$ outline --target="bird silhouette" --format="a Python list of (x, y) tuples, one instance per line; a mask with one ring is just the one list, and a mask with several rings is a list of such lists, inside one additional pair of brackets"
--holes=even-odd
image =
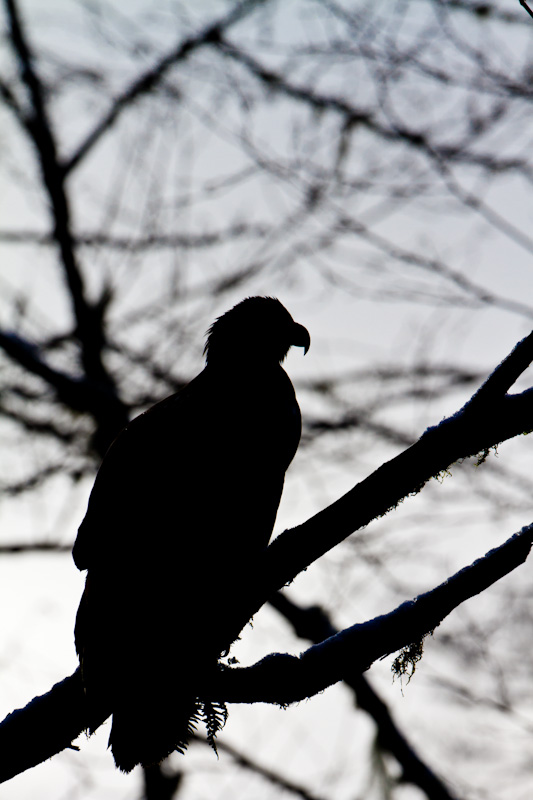
[(292, 383), (281, 364), (292, 345), (310, 348), (310, 335), (274, 297), (249, 297), (217, 319), (207, 333), (205, 369), (182, 390), (153, 406), (126, 426), (111, 445), (98, 472), (72, 554), (79, 570), (87, 569), (86, 583), (76, 618), (75, 639), (86, 696), (97, 720), (103, 710), (113, 714), (110, 743), (116, 766), (127, 773), (136, 765), (157, 764), (174, 750), (184, 751), (199, 719), (204, 717), (211, 741), (225, 720), (225, 706), (202, 698), (202, 685), (235, 636), (230, 612), (238, 603), (241, 586), (271, 536), (282, 492), (285, 473), (298, 447), (302, 422)]

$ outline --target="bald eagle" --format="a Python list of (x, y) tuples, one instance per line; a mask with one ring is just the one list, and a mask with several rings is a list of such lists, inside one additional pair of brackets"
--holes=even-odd
[(76, 620), (75, 639), (85, 691), (96, 720), (103, 709), (113, 715), (110, 744), (117, 767), (128, 773), (137, 763), (146, 766), (158, 763), (175, 750), (183, 752), (199, 718), (205, 717), (211, 739), (224, 721), (225, 707), (202, 700), (202, 682), (231, 644), (225, 631), (232, 607), (238, 601), (240, 584), (270, 539), (283, 488), (285, 473), (298, 447), (301, 431), (300, 412), (291, 381), (281, 365), (292, 344), (309, 349), (310, 335), (274, 297), (248, 297), (215, 321), (207, 333), (205, 369), (182, 390), (153, 406), (126, 426), (111, 445), (98, 472), (73, 550), (75, 565), (88, 573)]

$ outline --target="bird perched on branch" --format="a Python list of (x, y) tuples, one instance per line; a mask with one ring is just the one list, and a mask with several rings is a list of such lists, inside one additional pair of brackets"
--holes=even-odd
[(157, 404), (128, 424), (110, 447), (99, 470), (73, 550), (74, 560), (79, 569), (88, 569), (86, 583), (76, 618), (75, 639), (88, 704), (100, 722), (102, 710), (113, 715), (110, 742), (116, 765), (126, 773), (136, 766), (158, 763), (175, 750), (183, 752), (199, 718), (205, 719), (210, 740), (225, 721), (225, 706), (202, 697), (202, 683), (235, 636), (230, 617), (238, 602), (240, 585), (268, 543), (276, 517), (286, 471), (296, 451), (301, 434), (301, 418), (292, 383), (281, 365), (292, 344), (309, 349), (310, 335), (274, 297), (249, 297), (217, 319), (209, 330), (205, 349), (206, 365), (202, 372), (179, 392)]

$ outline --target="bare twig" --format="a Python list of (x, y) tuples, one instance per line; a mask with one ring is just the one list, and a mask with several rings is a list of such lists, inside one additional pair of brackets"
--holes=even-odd
[(367, 226), (354, 219), (345, 216), (340, 220), (339, 231), (350, 231), (397, 261), (422, 269), (448, 281), (481, 304), (489, 305), (522, 315), (527, 318), (533, 318), (533, 309), (531, 305), (495, 294), (468, 278), (463, 271), (453, 269), (441, 260), (427, 256), (397, 245), (386, 237), (374, 231)]
[(533, 19), (533, 12), (526, 1), (527, 0), (519, 0), (520, 4)]
[(65, 544), (52, 541), (33, 541), (35, 542), (25, 543), (0, 544), (0, 554), (4, 555), (41, 552), (42, 553), (69, 553), (72, 549), (72, 543)]
[[(188, 233), (178, 233), (151, 235), (140, 237), (114, 235), (99, 233), (77, 233), (73, 236), (76, 246), (80, 246), (92, 248), (106, 248), (112, 250), (135, 253), (163, 249), (171, 249), (178, 248), (199, 250), (217, 246), (230, 240), (248, 237), (253, 238), (263, 238), (268, 231), (267, 225), (238, 223), (223, 229), (207, 231), (200, 234)], [(11, 244), (17, 244), (26, 245), (30, 242), (40, 245), (48, 245), (55, 244), (53, 236), (49, 233), (45, 233), (33, 230), (0, 230), (0, 241)]]
[[(231, 756), (237, 765), (253, 772), (261, 776), (278, 788), (296, 795), (302, 798), (302, 800), (320, 800), (317, 795), (313, 794), (302, 786), (282, 776), (278, 773), (272, 770), (260, 765), (226, 742), (221, 741), (217, 743), (217, 750), (226, 753)], [(207, 740), (195, 734), (195, 740), (207, 744)]]

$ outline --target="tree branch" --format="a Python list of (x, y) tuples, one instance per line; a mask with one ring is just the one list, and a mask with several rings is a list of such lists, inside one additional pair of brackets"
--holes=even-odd
[(95, 386), (87, 379), (74, 377), (64, 372), (49, 366), (41, 357), (38, 346), (24, 339), (14, 332), (0, 330), (0, 346), (9, 357), (26, 371), (41, 378), (56, 391), (58, 399), (68, 407), (76, 411), (93, 409), (95, 401), (102, 404), (109, 400), (108, 394), (103, 392), (100, 385)]
[[(290, 792), (302, 798), (302, 800), (322, 800), (318, 796), (310, 792), (302, 786), (282, 776), (273, 770), (260, 765), (243, 754), (227, 743), (222, 741), (217, 743), (217, 750), (226, 753), (231, 756), (237, 765), (254, 773), (259, 775), (284, 792)], [(205, 738), (195, 735), (194, 739), (207, 745), (208, 743)]]
[(529, 15), (533, 18), (533, 12), (526, 1), (527, 0), (519, 0), (520, 5), (524, 8)]
[[(355, 674), (363, 673), (376, 660), (422, 638), (434, 630), (449, 613), (464, 601), (486, 589), (525, 561), (533, 541), (533, 524), (493, 550), (434, 589), (400, 606), (393, 611), (362, 624), (357, 624), (313, 646), (297, 657), (286, 654), (272, 654), (250, 667), (225, 667), (217, 672), (203, 689), (209, 699), (237, 703), (251, 703), (262, 702), (285, 705), (310, 697), (343, 679), (349, 671)], [(110, 714), (99, 710), (95, 724), (95, 710), (89, 707), (83, 689), (80, 670), (57, 684), (47, 693), (31, 701), (25, 708), (14, 711), (0, 724), (0, 751), (3, 755), (0, 771), (0, 783), (72, 746), (71, 742), (90, 724), (94, 731)]]
[[(207, 249), (225, 243), (229, 240), (245, 238), (264, 238), (269, 230), (268, 226), (261, 224), (254, 224), (236, 223), (220, 229), (215, 229), (197, 234), (193, 233), (152, 234), (145, 236), (126, 236), (98, 233), (75, 233), (74, 240), (76, 246), (95, 248), (106, 248), (112, 250), (136, 253), (161, 249)], [(0, 241), (11, 244), (20, 245), (26, 245), (31, 242), (45, 247), (56, 243), (50, 233), (33, 230), (19, 230), (15, 231), (0, 229)]]
[(301, 572), (352, 533), (364, 527), (398, 505), (403, 499), (420, 491), (428, 480), (439, 475), (459, 460), (478, 455), (486, 456), (489, 449), (506, 440), (533, 429), (533, 388), (511, 396), (504, 392), (533, 360), (533, 332), (515, 347), (511, 354), (497, 367), (482, 387), (461, 410), (425, 432), (416, 443), (382, 466), (338, 500), (299, 526), (284, 531), (267, 549), (260, 579), (255, 575), (249, 594), (257, 598), (241, 628), (271, 594), (293, 580)]
[(483, 286), (472, 281), (462, 271), (454, 269), (441, 260), (424, 255), (397, 245), (382, 235), (374, 231), (366, 225), (352, 218), (345, 216), (339, 221), (339, 231), (350, 231), (390, 257), (398, 261), (424, 270), (448, 281), (466, 295), (472, 297), (476, 302), (492, 306), (524, 316), (530, 320), (533, 316), (533, 310), (531, 306), (525, 303), (493, 293)]
[(46, 694), (35, 698), (23, 709), (18, 709), (8, 715), (0, 725), (0, 749), (2, 756), (0, 767), (0, 782), (3, 782), (51, 757), (64, 749), (72, 747), (71, 743), (87, 727), (88, 711), (79, 668), (75, 673), (57, 684)]
[(72, 553), (72, 543), (61, 543), (56, 541), (46, 540), (41, 541), (36, 541), (28, 543), (4, 543), (0, 544), (0, 555), (17, 555), (23, 553), (34, 553), (38, 552), (43, 553)]
[(431, 632), (458, 606), (466, 600), (480, 593), (525, 562), (533, 543), (533, 523), (435, 588), (401, 605), (389, 613), (346, 629), (309, 648), (298, 657), (286, 654), (275, 653), (248, 667), (223, 667), (210, 684), (210, 693), (214, 699), (235, 703), (252, 703), (261, 702), (286, 705), (311, 697), (343, 679), (348, 670), (354, 674), (364, 672), (377, 660), (422, 639)]

